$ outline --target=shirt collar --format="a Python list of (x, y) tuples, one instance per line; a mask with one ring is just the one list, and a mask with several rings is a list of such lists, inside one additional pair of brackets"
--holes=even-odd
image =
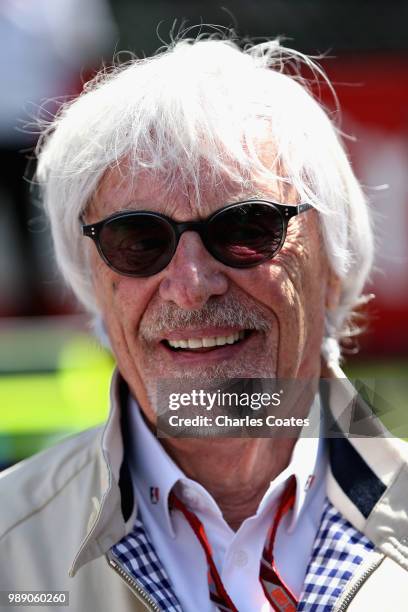
[[(294, 529), (301, 513), (306, 509), (319, 485), (325, 477), (328, 463), (327, 456), (327, 445), (325, 444), (323, 414), (321, 407), (321, 401), (319, 393), (317, 393), (309, 413), (309, 426), (304, 426), (301, 431), (300, 435), (293, 449), (291, 461), (288, 467), (292, 467), (292, 472), (295, 476), (296, 480), (296, 495), (294, 507), (289, 527), (289, 532)], [(314, 436), (308, 432), (315, 432)]]
[[(320, 416), (320, 398), (317, 392), (308, 416), (310, 425), (303, 427), (293, 449), (289, 464), (271, 483), (259, 505), (257, 515), (267, 511), (276, 503), (290, 477), (294, 475), (296, 482), (295, 503), (288, 524), (288, 532), (293, 531), (301, 514), (308, 506), (325, 474), (327, 465), (324, 437), (320, 435), (321, 431)], [(316, 432), (315, 436), (310, 435), (310, 431)]]
[[(147, 425), (134, 398), (129, 398), (129, 425), (132, 431), (131, 437), (132, 441), (129, 458), (132, 477), (137, 494), (143, 497), (145, 503), (156, 516), (158, 523), (165, 525), (171, 536), (175, 538), (169, 507), (169, 494), (178, 482), (179, 491), (194, 490), (206, 498), (209, 505), (221, 515), (220, 510), (211, 496), (200, 484), (186, 477), (182, 470), (176, 465)], [(288, 528), (292, 532), (303, 509), (307, 506), (324, 474), (324, 440), (318, 437), (306, 437), (304, 428), (295, 444), (289, 465), (272, 481), (259, 506), (256, 515), (268, 510), (282, 491), (287, 480), (294, 474), (296, 480), (296, 495), (294, 508)], [(320, 400), (317, 394), (310, 410), (309, 419), (320, 419)]]
[(131, 473), (137, 495), (141, 495), (147, 505), (150, 505), (151, 511), (160, 520), (159, 524), (165, 524), (170, 534), (174, 537), (174, 533), (169, 510), (169, 495), (175, 484), (180, 480), (184, 479), (185, 475), (166, 452), (158, 440), (149, 428), (142, 415), (138, 404), (134, 398), (129, 396), (129, 425), (132, 430), (132, 446), (129, 450), (129, 458)]

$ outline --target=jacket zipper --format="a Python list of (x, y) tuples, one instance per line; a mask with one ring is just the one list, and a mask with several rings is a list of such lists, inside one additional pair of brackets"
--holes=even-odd
[(371, 563), (371, 565), (362, 573), (358, 579), (352, 586), (348, 593), (344, 596), (341, 603), (339, 607), (334, 608), (336, 612), (342, 612), (346, 611), (351, 602), (368, 578), (382, 562), (385, 556), (381, 555), (381, 556)]
[(124, 568), (116, 561), (107, 555), (107, 560), (109, 564), (119, 575), (127, 584), (131, 589), (135, 596), (143, 603), (148, 606), (149, 610), (153, 612), (163, 612), (156, 602), (136, 580), (132, 578)]

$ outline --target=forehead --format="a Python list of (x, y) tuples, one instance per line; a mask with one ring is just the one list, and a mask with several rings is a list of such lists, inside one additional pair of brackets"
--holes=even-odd
[(130, 169), (128, 164), (122, 162), (105, 172), (96, 191), (89, 204), (86, 214), (92, 223), (121, 210), (147, 210), (161, 213), (180, 221), (203, 217), (228, 204), (252, 198), (261, 198), (276, 202), (295, 203), (297, 199), (295, 191), (281, 181), (276, 180), (272, 181), (250, 180), (234, 181), (227, 174), (215, 177), (201, 168), (199, 175), (200, 179), (198, 190), (187, 184), (180, 174), (169, 177), (166, 173), (146, 168), (135, 170)]

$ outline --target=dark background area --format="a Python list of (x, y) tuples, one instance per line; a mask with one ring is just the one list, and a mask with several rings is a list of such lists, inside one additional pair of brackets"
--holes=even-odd
[(408, 46), (406, 29), (408, 21), (408, 6), (407, 2), (353, 1), (336, 1), (266, 0), (222, 2), (209, 1), (205, 2), (180, 1), (168, 2), (154, 0), (147, 3), (136, 2), (129, 0), (114, 0), (112, 4), (112, 10), (119, 27), (119, 49), (127, 48), (140, 53), (152, 54), (158, 46), (155, 32), (159, 24), (159, 33), (166, 41), (174, 19), (188, 21), (187, 25), (195, 25), (201, 22), (229, 27), (233, 25), (241, 36), (262, 37), (272, 37), (282, 35), (292, 40), (297, 50), (313, 54), (331, 50), (337, 54), (348, 52), (365, 52), (406, 51)]

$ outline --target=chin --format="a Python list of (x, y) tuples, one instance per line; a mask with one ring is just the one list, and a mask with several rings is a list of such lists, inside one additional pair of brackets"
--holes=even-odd
[(165, 364), (161, 367), (157, 367), (157, 363), (146, 371), (144, 378), (145, 383), (152, 387), (167, 379), (172, 380), (189, 381), (193, 381), (198, 384), (207, 385), (217, 381), (227, 381), (233, 379), (264, 378), (276, 379), (276, 367), (264, 363), (260, 364), (252, 363), (246, 364), (238, 363), (222, 362), (217, 364), (205, 365), (196, 365), (182, 368), (178, 366)]

